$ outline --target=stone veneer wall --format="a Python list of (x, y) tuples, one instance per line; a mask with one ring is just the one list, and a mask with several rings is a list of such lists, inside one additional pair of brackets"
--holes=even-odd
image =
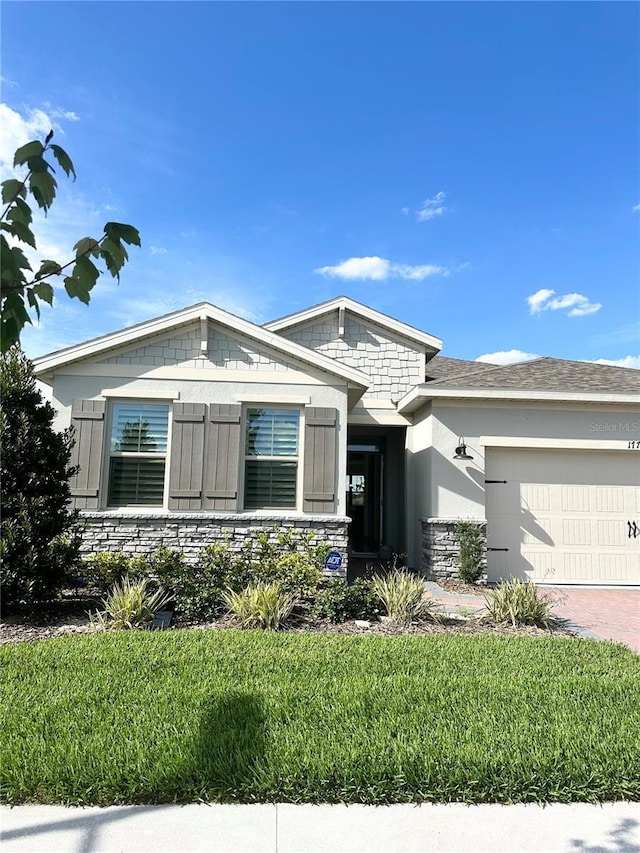
[[(80, 520), (85, 524), (80, 553), (85, 556), (101, 551), (122, 551), (130, 555), (148, 553), (161, 545), (180, 550), (188, 563), (195, 564), (202, 548), (216, 541), (228, 541), (232, 549), (239, 550), (243, 539), (249, 532), (278, 527), (284, 530), (313, 531), (316, 535), (313, 545), (325, 542), (344, 556), (342, 570), (326, 572), (332, 576), (346, 577), (347, 563), (347, 550), (348, 518), (311, 515), (303, 517), (263, 516), (258, 518), (244, 514), (202, 513), (162, 513), (140, 514), (109, 512), (86, 512), (81, 513)], [(271, 538), (276, 541), (275, 532)]]
[[(460, 578), (457, 563), (459, 554), (459, 545), (455, 532), (455, 526), (458, 521), (468, 519), (451, 519), (430, 518), (421, 520), (422, 535), (421, 542), (421, 557), (420, 572), (428, 580), (435, 581)], [(486, 551), (483, 560), (483, 572), (478, 583), (487, 584), (486, 563)], [(486, 547), (486, 522), (476, 522), (481, 531)]]

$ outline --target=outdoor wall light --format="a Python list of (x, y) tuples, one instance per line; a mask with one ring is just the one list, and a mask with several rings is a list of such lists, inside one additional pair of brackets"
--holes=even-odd
[(474, 456), (468, 454), (466, 445), (464, 441), (464, 437), (460, 435), (453, 459), (458, 460), (472, 460)]

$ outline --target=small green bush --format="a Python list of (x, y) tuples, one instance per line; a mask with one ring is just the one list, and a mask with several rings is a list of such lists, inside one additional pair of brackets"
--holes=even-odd
[(485, 596), (488, 618), (497, 623), (509, 623), (513, 626), (531, 625), (548, 628), (552, 625), (556, 618), (552, 608), (555, 602), (547, 594), (540, 592), (532, 582), (515, 579), (508, 581), (502, 581), (498, 587)]
[(131, 557), (125, 553), (105, 551), (94, 554), (84, 559), (81, 571), (88, 587), (97, 588), (100, 592), (105, 593), (116, 583), (120, 583), (127, 574), (134, 574), (130, 569)]
[(322, 575), (318, 568), (304, 555), (297, 552), (292, 552), (278, 556), (267, 561), (251, 572), (253, 580), (266, 582), (277, 581), (285, 592), (301, 597), (308, 597), (314, 595), (322, 579)]
[(484, 541), (478, 524), (468, 521), (458, 521), (455, 526), (455, 534), (459, 543), (458, 569), (460, 578), (467, 583), (474, 583), (481, 577), (483, 569)]
[(229, 589), (223, 593), (222, 597), (229, 610), (238, 621), (243, 628), (261, 628), (265, 630), (278, 630), (284, 623), (289, 616), (296, 602), (295, 596), (287, 593), (283, 590), (278, 582), (267, 583), (258, 582), (250, 584), (240, 592)]
[(125, 575), (120, 582), (115, 582), (103, 601), (103, 610), (91, 615), (93, 624), (102, 630), (115, 629), (128, 629), (146, 627), (150, 625), (156, 612), (163, 610), (171, 600), (171, 596), (161, 588), (153, 592), (149, 590), (147, 580), (143, 578), (134, 580)]
[(358, 577), (350, 586), (343, 579), (332, 579), (319, 593), (312, 609), (312, 615), (316, 618), (326, 618), (333, 623), (341, 623), (351, 619), (370, 619), (377, 615), (379, 609), (377, 600), (373, 592), (371, 582)]
[(372, 581), (372, 590), (374, 594), (381, 602), (386, 612), (389, 617), (403, 623), (409, 623), (415, 619), (430, 617), (435, 618), (437, 613), (437, 603), (431, 599), (425, 598), (424, 584), (421, 578), (405, 570), (392, 572), (385, 576), (375, 575)]

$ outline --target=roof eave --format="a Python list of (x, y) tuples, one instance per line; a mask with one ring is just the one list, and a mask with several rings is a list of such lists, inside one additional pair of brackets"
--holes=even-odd
[(345, 308), (353, 313), (418, 343), (424, 346), (434, 354), (440, 351), (443, 344), (442, 340), (436, 337), (386, 315), (347, 297), (340, 296), (298, 312), (277, 319), (264, 324), (263, 328), (276, 332), (289, 328), (319, 317), (341, 308)]
[(430, 388), (417, 385), (398, 402), (398, 413), (409, 414), (416, 411), (429, 400), (445, 399), (468, 400), (502, 400), (516, 402), (520, 401), (586, 403), (607, 403), (633, 405), (640, 405), (640, 395), (631, 393), (621, 393), (573, 391), (547, 391), (530, 389), (462, 389)]
[(158, 318), (40, 357), (34, 360), (34, 371), (39, 380), (49, 382), (56, 369), (153, 336), (188, 324), (201, 318), (211, 320), (275, 350), (289, 357), (346, 380), (351, 387), (366, 389), (370, 384), (370, 378), (363, 373), (303, 346), (290, 341), (267, 329), (231, 314), (209, 303), (204, 302)]

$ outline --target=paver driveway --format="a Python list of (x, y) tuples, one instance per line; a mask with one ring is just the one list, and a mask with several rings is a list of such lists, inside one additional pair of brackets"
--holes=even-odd
[(562, 587), (544, 587), (559, 599), (554, 609), (559, 615), (575, 624), (588, 629), (601, 637), (626, 644), (640, 655), (640, 589), (568, 587)]

